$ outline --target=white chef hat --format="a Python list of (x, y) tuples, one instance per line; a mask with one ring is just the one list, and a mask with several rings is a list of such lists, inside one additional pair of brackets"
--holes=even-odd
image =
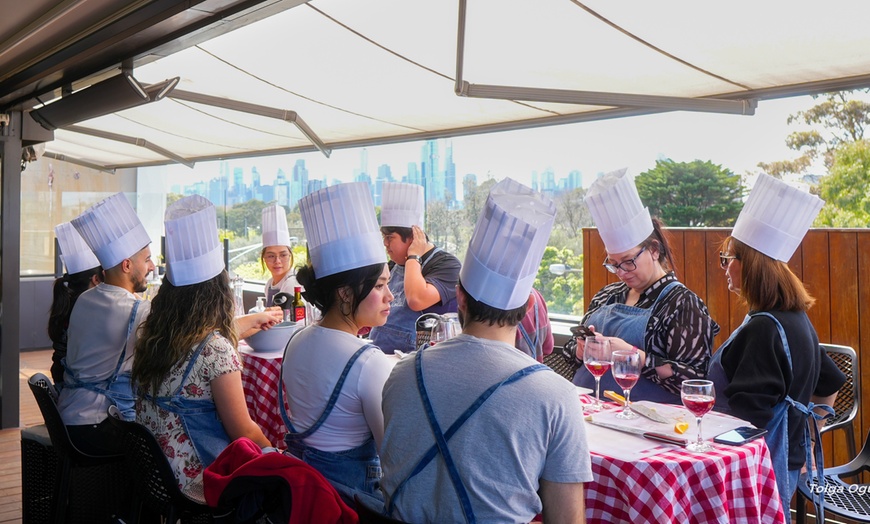
[(277, 203), (266, 207), (262, 211), (262, 227), (263, 247), (274, 246), (291, 246), (290, 238), (285, 209)]
[(85, 210), (82, 214), (71, 221), (73, 225), (99, 260), (104, 269), (113, 268), (125, 259), (129, 258), (152, 242), (143, 225), (123, 193), (116, 193)]
[(317, 279), (348, 270), (386, 262), (382, 239), (378, 226), (369, 184), (362, 182), (340, 184), (321, 189), (300, 199), (299, 206), (304, 229), (308, 244), (309, 256)]
[(405, 227), (409, 228), (415, 225), (423, 228), (425, 207), (424, 196), (424, 189), (420, 184), (397, 183), (385, 182), (383, 188), (381, 215), (381, 226), (390, 227)]
[(805, 192), (769, 175), (761, 174), (756, 181), (732, 231), (733, 237), (772, 258), (787, 263), (796, 250), (824, 203), (818, 196)]
[(64, 265), (68, 274), (74, 274), (101, 266), (99, 261), (81, 236), (76, 230), (70, 222), (60, 224), (55, 227), (55, 232)]
[(627, 169), (623, 168), (600, 177), (591, 185), (584, 198), (606, 249), (610, 253), (621, 253), (641, 244), (653, 231), (653, 225), (648, 208), (644, 206), (640, 199), (632, 176), (627, 174)]
[(552, 200), (507, 177), (492, 188), (487, 198), (484, 209), (475, 226), (460, 273), (460, 281), (467, 292), (477, 300), (495, 308), (506, 310), (518, 308), (528, 301), (555, 219), (556, 207)]
[(166, 276), (174, 286), (184, 286), (203, 282), (215, 277), (224, 269), (223, 252), (218, 236), (215, 207), (209, 200), (199, 195), (194, 195), (180, 199), (168, 207), (165, 212), (166, 252), (167, 267)]

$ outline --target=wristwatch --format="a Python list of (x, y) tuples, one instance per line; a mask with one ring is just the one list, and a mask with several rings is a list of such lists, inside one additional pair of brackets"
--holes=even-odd
[(406, 258), (406, 262), (409, 260), (414, 260), (418, 262), (419, 263), (421, 263), (421, 257), (418, 255), (408, 255)]

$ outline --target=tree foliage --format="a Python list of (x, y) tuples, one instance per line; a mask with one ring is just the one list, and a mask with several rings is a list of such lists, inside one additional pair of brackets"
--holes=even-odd
[(550, 273), (549, 268), (550, 264), (565, 264), (575, 269), (582, 269), (583, 263), (583, 254), (575, 255), (572, 249), (547, 246), (535, 282), (534, 287), (539, 290), (545, 299), (550, 313), (582, 315), (583, 311), (583, 272), (570, 272), (560, 276)]
[(859, 140), (849, 143), (845, 143), (836, 149), (833, 155), (829, 174), (821, 179), (818, 189), (819, 196), (826, 202), (815, 222), (816, 226), (843, 227), (870, 227), (870, 140)]
[(636, 184), (641, 200), (650, 208), (650, 212), (660, 218), (669, 226), (685, 226), (696, 227), (733, 225), (742, 207), (742, 200), (744, 189), (739, 176), (727, 169), (708, 161), (677, 162), (669, 159), (656, 161), (656, 167), (641, 174), (636, 178)]
[[(856, 91), (838, 91), (814, 96), (813, 98), (822, 101), (806, 111), (800, 111), (788, 118), (788, 124), (801, 123), (812, 127), (812, 129), (792, 132), (786, 139), (786, 143), (789, 148), (801, 153), (797, 159), (758, 163), (758, 166), (771, 175), (780, 178), (784, 175), (805, 173), (815, 160), (822, 159), (826, 168), (830, 169), (834, 163), (834, 152), (843, 144), (855, 142), (864, 138), (865, 130), (870, 124), (870, 103), (849, 98)], [(870, 93), (870, 89), (864, 89), (857, 92)]]

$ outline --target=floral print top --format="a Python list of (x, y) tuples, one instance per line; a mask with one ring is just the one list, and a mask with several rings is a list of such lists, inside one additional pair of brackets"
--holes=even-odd
[[(185, 430), (180, 417), (140, 398), (136, 401), (137, 421), (149, 428), (155, 436), (168, 460), (183, 493), (190, 498), (204, 504), (205, 500), (202, 486), (203, 466)], [(203, 349), (188, 378), (181, 391), (182, 397), (194, 399), (212, 399), (212, 394), (210, 384), (211, 380), (228, 373), (241, 370), (242, 366), (239, 354), (227, 339), (216, 333)], [(193, 347), (187, 359), (174, 367), (158, 390), (158, 396), (171, 396), (177, 388), (192, 355), (197, 347)]]

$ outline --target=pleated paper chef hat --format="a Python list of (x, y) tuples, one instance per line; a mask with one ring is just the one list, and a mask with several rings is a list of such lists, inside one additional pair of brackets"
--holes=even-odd
[(71, 222), (93, 252), (104, 269), (112, 268), (150, 244), (151, 240), (141, 222), (126, 197), (121, 193), (117, 193), (97, 203), (86, 210)]
[(300, 199), (299, 206), (304, 229), (308, 244), (309, 255), (317, 279), (348, 270), (386, 262), (382, 238), (378, 226), (369, 184), (362, 182), (340, 184), (321, 189)]
[(68, 222), (60, 224), (55, 227), (55, 232), (64, 265), (68, 274), (73, 274), (88, 270), (100, 266), (100, 262), (71, 223)]
[(274, 246), (291, 246), (289, 232), (286, 215), (284, 208), (277, 204), (265, 207), (262, 211), (262, 227), (263, 247)]
[(423, 228), (425, 207), (424, 196), (424, 189), (421, 185), (415, 184), (385, 182), (383, 186), (381, 213), (381, 226), (390, 227), (411, 227), (415, 225)]
[(192, 195), (178, 200), (167, 208), (164, 217), (166, 240), (167, 277), (174, 286), (185, 286), (206, 281), (218, 275), (224, 268), (223, 252), (218, 235), (215, 206), (207, 199), (198, 195)]
[(627, 174), (627, 168), (608, 173), (599, 178), (591, 185), (584, 198), (606, 249), (610, 253), (622, 253), (642, 243), (653, 231), (653, 225), (648, 208), (644, 206), (638, 195), (633, 176)]
[(467, 292), (477, 300), (495, 308), (506, 310), (517, 308), (527, 303), (536, 276), (554, 223), (556, 207), (552, 200), (507, 177), (492, 188), (487, 198), (484, 209), (475, 226), (460, 273), (460, 281)]
[(733, 237), (772, 258), (787, 263), (796, 250), (824, 203), (818, 196), (805, 192), (769, 175), (761, 174), (756, 181), (732, 231)]

